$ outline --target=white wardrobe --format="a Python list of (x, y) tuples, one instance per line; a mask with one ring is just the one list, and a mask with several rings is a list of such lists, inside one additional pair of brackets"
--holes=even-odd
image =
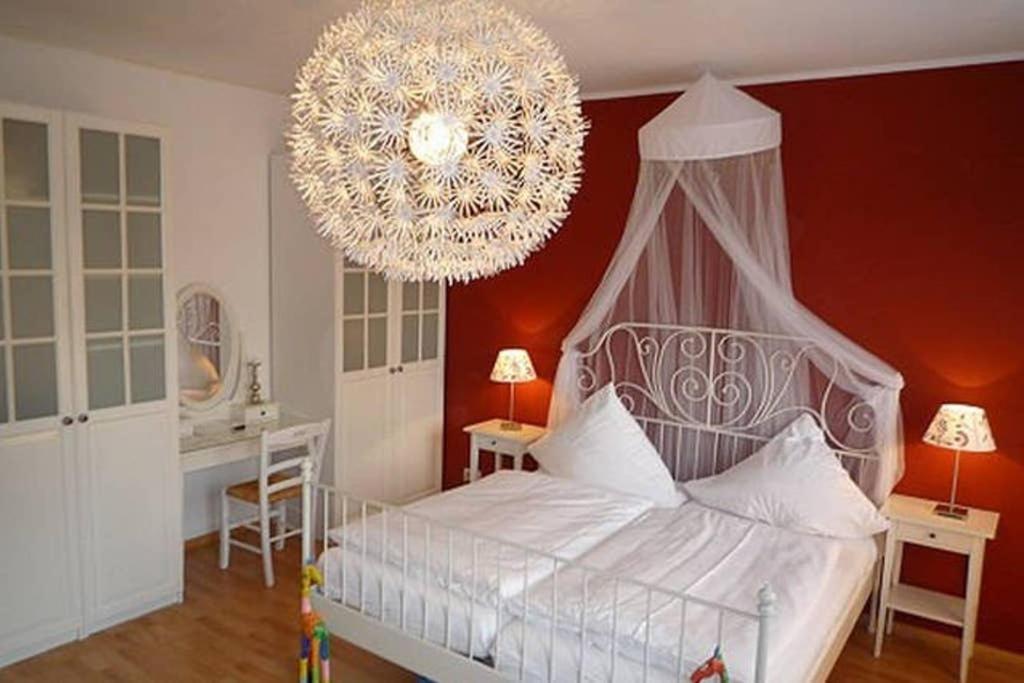
[(334, 420), (333, 461), (325, 479), (360, 497), (398, 503), (437, 491), (441, 482), (443, 413), (445, 290), (435, 283), (389, 283), (380, 275), (343, 261), (311, 229), (304, 208), (289, 179), (286, 157), (271, 158), (272, 383), (281, 405), (317, 419), (329, 417)]
[(180, 474), (176, 449), (176, 377), (166, 248), (167, 214), (164, 166), (166, 142), (163, 132), (155, 128), (0, 103), (0, 473), (0, 666), (181, 599)]

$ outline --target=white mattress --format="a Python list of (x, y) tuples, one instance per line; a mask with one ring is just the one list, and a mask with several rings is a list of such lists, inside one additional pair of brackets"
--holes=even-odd
[[(498, 625), (494, 608), (552, 572), (553, 562), (539, 555), (527, 556), (526, 548), (570, 562), (651, 508), (650, 502), (538, 473), (501, 471), (475, 482), (407, 505), (405, 522), (396, 514), (367, 516), (365, 528), (359, 518), (331, 531), (332, 539), (347, 549), (331, 548), (319, 558), (331, 598), (338, 600), (344, 592), (346, 603), (380, 619), (383, 597), (385, 622), (401, 625), (403, 571), (406, 578), (404, 609), (406, 628), (421, 638), (423, 633), (423, 605), (427, 604), (429, 640), (443, 644), (450, 637), (452, 649), (468, 653), (470, 615), (474, 621), (474, 654), (486, 655)], [(474, 583), (473, 542), (466, 533), (447, 533), (450, 527), (502, 542), (477, 541)], [(449, 603), (451, 607), (451, 633), (445, 621)], [(431, 520), (429, 542), (426, 520)], [(452, 560), (449, 567), (449, 543)]]
[[(690, 502), (672, 510), (654, 509), (579, 559), (580, 564), (741, 610), (755, 613), (759, 587), (768, 581), (777, 596), (777, 612), (769, 644), (768, 680), (788, 683), (807, 679), (833, 628), (871, 572), (878, 552), (874, 539), (840, 540), (791, 532), (726, 514)], [(613, 583), (592, 578), (587, 586), (585, 681), (679, 681), (680, 624), (684, 623), (680, 600), (654, 593), (651, 623), (644, 618), (647, 596), (641, 587), (620, 582), (615, 644), (615, 676), (611, 678)], [(526, 680), (548, 680), (553, 578), (532, 585), (527, 595), (525, 635), (522, 618), (506, 622), (493, 648), (499, 669), (517, 676), (522, 665)], [(752, 681), (756, 642), (755, 622), (728, 614), (721, 625), (722, 636), (719, 642), (717, 612), (690, 602), (686, 610), (683, 671), (687, 677), (720, 643), (733, 681)], [(570, 569), (558, 575), (555, 681), (578, 681), (582, 600), (581, 572)], [(645, 680), (643, 671), (645, 651), (651, 669)], [(513, 601), (521, 615), (523, 595)], [(526, 655), (520, 655), (525, 636)]]

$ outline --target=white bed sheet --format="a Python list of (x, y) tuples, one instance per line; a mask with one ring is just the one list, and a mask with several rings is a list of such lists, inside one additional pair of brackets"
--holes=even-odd
[[(498, 620), (498, 609), (494, 606), (465, 598), (457, 591), (449, 592), (440, 586), (423, 584), (422, 576), (410, 580), (407, 576), (403, 592), (401, 571), (393, 566), (384, 566), (377, 560), (368, 557), (348, 563), (344, 590), (346, 605), (407, 632), (415, 637), (449, 648), (459, 653), (476, 657), (488, 657), (491, 644), (501, 624)], [(320, 565), (327, 568), (325, 579), (328, 597), (336, 601), (340, 600), (342, 585), (340, 566), (342, 551), (340, 547), (332, 547), (320, 556)], [(472, 651), (469, 646), (471, 633), (473, 645)], [(428, 611), (424, 621), (424, 608)], [(381, 603), (384, 607), (382, 618)]]
[[(750, 521), (691, 502), (672, 510), (654, 509), (581, 557), (579, 564), (747, 612), (756, 612), (758, 589), (768, 581), (778, 598), (770, 637), (768, 680), (789, 683), (807, 679), (834, 626), (871, 572), (878, 554), (874, 539), (834, 539), (797, 533)], [(615, 674), (612, 678), (613, 582), (592, 578), (587, 585), (584, 681), (643, 681), (645, 650), (650, 669), (646, 681), (679, 681), (680, 668), (687, 677), (721, 642), (733, 682), (752, 681), (756, 642), (756, 622), (730, 614), (719, 624), (718, 613), (691, 602), (686, 608), (683, 666), (679, 665), (680, 627), (685, 621), (680, 600), (654, 593), (651, 623), (645, 619), (647, 595), (639, 586), (618, 582), (619, 613), (615, 626)], [(558, 584), (555, 657), (555, 681), (577, 681), (581, 651), (582, 573), (571, 569), (537, 583), (512, 602), (521, 615), (527, 597), (525, 635), (521, 618), (506, 622), (492, 649), (499, 669), (516, 676), (522, 670), (527, 680), (548, 680), (553, 584)], [(525, 658), (521, 657), (524, 636), (526, 641)]]
[[(542, 555), (529, 554), (525, 549), (570, 562), (652, 508), (650, 502), (539, 473), (501, 471), (472, 483), (403, 507), (410, 515), (367, 515), (365, 527), (359, 517), (329, 532), (333, 541), (346, 549), (335, 547), (322, 554), (319, 563), (325, 575), (328, 596), (338, 601), (344, 592), (346, 603), (380, 619), (383, 595), (385, 622), (401, 625), (403, 584), (406, 629), (422, 638), (423, 606), (428, 606), (428, 639), (442, 644), (450, 638), (452, 648), (465, 654), (468, 650), (470, 616), (474, 621), (474, 653), (485, 656), (498, 627), (496, 608), (553, 571), (553, 562)], [(467, 533), (499, 540), (475, 542)], [(451, 634), (444, 621), (451, 605)]]

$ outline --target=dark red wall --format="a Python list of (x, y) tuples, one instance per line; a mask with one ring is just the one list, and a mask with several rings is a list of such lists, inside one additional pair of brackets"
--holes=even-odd
[[(1002, 513), (998, 534), (986, 557), (979, 631), (980, 640), (1024, 652), (1024, 217), (1024, 62), (1007, 64), (749, 87), (746, 91), (783, 114), (783, 148), (795, 288), (800, 299), (828, 322), (899, 369), (907, 380), (903, 400), (908, 469), (898, 491), (933, 498), (948, 496), (954, 454), (920, 444), (920, 436), (941, 401), (971, 402), (986, 407), (999, 449), (996, 454), (966, 454), (962, 459), (960, 500)], [(448, 300), (445, 466), (446, 486), (460, 482), (469, 444), (460, 428), (471, 422), (504, 414), (508, 389), (487, 379), (497, 349), (513, 345), (529, 349), (541, 379), (518, 389), (518, 418), (543, 424), (560, 344), (600, 279), (622, 231), (637, 175), (636, 130), (673, 99), (669, 95), (585, 103), (593, 128), (586, 141), (584, 180), (567, 222), (547, 246), (523, 266), (494, 278), (451, 288)], [(954, 558), (909, 549), (904, 574), (915, 582), (949, 590), (963, 584), (964, 563)]]

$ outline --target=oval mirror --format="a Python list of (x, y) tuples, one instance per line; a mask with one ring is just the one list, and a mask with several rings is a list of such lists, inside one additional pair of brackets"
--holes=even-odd
[(240, 343), (236, 320), (223, 296), (208, 284), (191, 284), (180, 290), (177, 300), (177, 319), (179, 403), (189, 411), (200, 412), (210, 410), (233, 397), (239, 379)]

